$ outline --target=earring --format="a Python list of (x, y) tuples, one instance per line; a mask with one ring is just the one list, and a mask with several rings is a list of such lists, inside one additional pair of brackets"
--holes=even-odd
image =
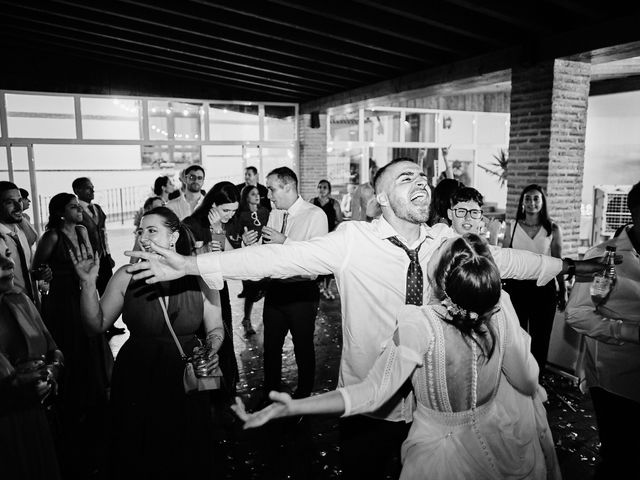
[(171, 249), (175, 248), (175, 244), (176, 243), (172, 242), (171, 241), (170, 246)]

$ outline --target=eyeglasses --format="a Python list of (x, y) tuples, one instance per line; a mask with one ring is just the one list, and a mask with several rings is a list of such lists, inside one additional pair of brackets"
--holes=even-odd
[(471, 210), (464, 208), (455, 208), (451, 209), (457, 218), (465, 218), (469, 214), (472, 219), (481, 219), (484, 211), (477, 209), (471, 209)]
[(251, 212), (250, 216), (255, 226), (260, 226), (262, 225), (258, 217), (258, 216), (257, 212)]
[(196, 180), (200, 181), (204, 180), (204, 176), (199, 176), (192, 174), (187, 177), (190, 181), (196, 181)]

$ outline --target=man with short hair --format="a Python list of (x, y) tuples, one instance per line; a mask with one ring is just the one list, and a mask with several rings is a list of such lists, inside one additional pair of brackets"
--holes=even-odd
[(272, 208), (271, 203), (268, 197), (268, 188), (258, 182), (258, 171), (255, 166), (250, 166), (245, 169), (244, 176), (246, 182), (236, 185), (239, 195), (245, 186), (256, 186), (258, 190), (260, 197), (260, 205), (270, 211)]
[[(282, 350), (287, 332), (291, 332), (298, 373), (297, 387), (293, 395), (296, 399), (311, 395), (315, 376), (315, 356), (314, 339), (315, 323), (319, 301), (319, 292), (315, 279), (315, 275), (299, 277), (285, 281), (273, 280), (267, 284), (263, 313), (264, 335), (264, 388), (266, 396), (272, 390), (281, 391)], [(287, 167), (281, 167), (271, 171), (267, 177), (268, 196), (276, 208), (271, 212), (267, 226), (262, 229), (262, 241), (273, 244), (281, 244), (313, 239), (328, 234), (328, 225), (326, 215), (322, 209), (302, 199), (298, 192), (296, 174)], [(244, 243), (251, 245), (257, 241), (257, 232), (253, 230), (243, 236)]]
[(184, 172), (185, 191), (182, 195), (167, 202), (166, 207), (170, 208), (178, 217), (181, 221), (192, 214), (201, 202), (203, 197), (202, 188), (205, 177), (205, 172), (202, 166), (195, 164), (186, 168)]
[[(222, 288), (223, 279), (287, 278), (296, 275), (335, 275), (340, 295), (343, 320), (343, 344), (340, 368), (339, 386), (363, 382), (381, 352), (382, 346), (394, 333), (397, 321), (396, 316), (404, 304), (422, 305), (430, 296), (431, 290), (424, 270), (432, 254), (445, 239), (456, 235), (447, 225), (441, 223), (428, 228), (426, 221), (429, 215), (430, 193), (426, 175), (418, 165), (408, 160), (395, 160), (378, 171), (374, 179), (376, 198), (382, 209), (382, 216), (370, 222), (354, 221), (344, 222), (334, 231), (324, 236), (307, 241), (240, 249), (234, 251), (189, 257), (152, 245), (153, 252), (127, 252), (127, 254), (149, 260), (128, 268), (136, 279), (147, 278), (150, 284), (187, 275), (200, 275), (212, 288)], [(340, 432), (341, 453), (345, 478), (384, 478), (388, 466), (400, 472), (399, 455), (400, 447), (408, 433), (413, 411), (413, 399), (405, 393), (397, 395), (379, 410), (370, 414), (341, 419)], [(504, 278), (536, 279), (543, 285), (559, 273), (572, 270), (574, 262), (511, 249), (497, 249), (493, 256)], [(592, 272), (602, 267), (597, 261), (575, 263), (579, 272)]]
[(461, 235), (468, 233), (479, 234), (483, 223), (483, 213), (482, 209), (483, 201), (483, 196), (479, 191), (471, 187), (461, 187), (456, 190), (451, 197), (450, 206), (447, 213), (453, 230), (457, 233)]
[[(72, 189), (77, 197), (83, 213), (80, 224), (85, 226), (93, 251), (99, 255), (100, 261), (99, 269), (96, 287), (100, 295), (103, 295), (107, 285), (113, 274), (113, 269), (115, 263), (110, 254), (106, 226), (106, 215), (102, 208), (97, 204), (93, 202), (95, 195), (94, 185), (89, 177), (79, 177), (72, 181)], [(125, 329), (113, 326), (106, 333), (108, 339), (114, 335), (124, 334)]]
[(15, 263), (14, 276), (14, 284), (16, 289), (30, 297), (37, 305), (38, 301), (33, 284), (33, 280), (44, 280), (49, 281), (51, 277), (51, 270), (47, 267), (31, 272), (32, 252), (31, 248), (35, 240), (25, 228), (25, 221), (23, 217), (23, 207), (21, 194), (17, 186), (11, 182), (5, 181), (0, 181), (0, 232), (8, 239), (7, 244), (11, 257)]

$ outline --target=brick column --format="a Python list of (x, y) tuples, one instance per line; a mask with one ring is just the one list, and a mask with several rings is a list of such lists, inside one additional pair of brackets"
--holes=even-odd
[(521, 190), (530, 183), (537, 183), (546, 190), (550, 217), (562, 227), (565, 254), (575, 254), (579, 245), (580, 211), (584, 164), (585, 131), (591, 68), (589, 63), (557, 59), (531, 66), (512, 69), (511, 116), (508, 177), (507, 218), (514, 219)]
[(319, 117), (320, 128), (310, 128), (311, 114), (303, 114), (299, 116), (299, 166), (298, 170), (299, 182), (299, 192), (305, 200), (308, 200), (316, 195), (318, 181), (327, 177), (327, 115), (322, 113)]

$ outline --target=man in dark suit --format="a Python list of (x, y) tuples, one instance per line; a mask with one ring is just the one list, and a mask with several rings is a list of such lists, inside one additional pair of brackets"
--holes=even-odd
[[(100, 264), (96, 287), (100, 295), (103, 295), (109, 280), (113, 274), (112, 269), (116, 265), (110, 254), (107, 238), (106, 227), (106, 215), (101, 207), (97, 204), (93, 203), (94, 195), (94, 187), (90, 179), (86, 177), (81, 177), (75, 179), (72, 183), (73, 190), (76, 195), (83, 210), (83, 218), (81, 224), (86, 227), (93, 251), (100, 256)], [(114, 335), (123, 334), (125, 330), (114, 326), (106, 332), (108, 338)]]
[(245, 186), (257, 186), (260, 197), (260, 205), (267, 209), (267, 210), (271, 211), (271, 203), (268, 197), (268, 189), (263, 185), (258, 183), (258, 172), (256, 168), (252, 166), (250, 166), (245, 169), (244, 177), (245, 175), (245, 183), (243, 183), (236, 185), (239, 195)]

